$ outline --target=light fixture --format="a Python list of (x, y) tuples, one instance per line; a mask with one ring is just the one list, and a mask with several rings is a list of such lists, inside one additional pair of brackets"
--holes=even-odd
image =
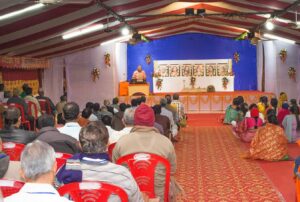
[(275, 20), (279, 22), (286, 23), (291, 23), (291, 21), (287, 19), (276, 17)]
[(105, 45), (116, 42), (121, 42), (127, 40), (128, 40), (133, 36), (129, 35), (126, 35), (128, 36), (123, 36), (112, 39), (101, 43), (101, 47), (103, 45)]
[(125, 35), (129, 35), (130, 31), (128, 27), (126, 26), (124, 27), (123, 27), (121, 31), (122, 35), (127, 36)]
[(13, 17), (29, 12), (43, 7), (44, 6), (45, 6), (44, 4), (40, 3), (39, 4), (35, 4), (35, 5), (24, 8), (10, 13), (5, 14), (0, 16), (0, 20), (3, 20)]
[(271, 14), (258, 14), (256, 15), (262, 17), (266, 18), (270, 18), (271, 16)]
[(80, 36), (86, 34), (90, 33), (103, 29), (104, 25), (102, 24), (97, 24), (84, 28), (64, 34), (64, 35), (61, 37), (65, 40)]
[(295, 44), (296, 42), (296, 41), (284, 38), (276, 35), (271, 34), (267, 34), (267, 33), (263, 35), (265, 37), (271, 39), (278, 40), (288, 43)]
[(273, 30), (274, 28), (274, 26), (273, 22), (270, 21), (272, 20), (268, 20), (265, 24), (266, 29), (269, 30)]

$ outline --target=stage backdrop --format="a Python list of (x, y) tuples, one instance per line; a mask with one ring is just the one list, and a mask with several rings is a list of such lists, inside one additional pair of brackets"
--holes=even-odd
[(223, 60), (164, 60), (154, 61), (153, 93), (157, 93), (178, 92), (206, 92), (209, 85), (213, 85), (216, 91), (234, 91), (234, 78), (232, 70), (232, 59)]
[[(153, 82), (152, 75), (154, 71), (154, 65), (153, 61), (162, 60), (205, 60), (226, 59), (233, 58), (236, 51), (239, 56), (239, 60), (237, 63), (232, 59), (232, 66), (235, 77), (234, 78), (234, 90), (257, 90), (257, 81), (256, 58), (256, 47), (248, 41), (238, 41), (228, 38), (211, 35), (194, 33), (189, 33), (173, 36), (172, 36), (146, 43), (142, 43), (134, 45), (128, 45), (127, 52), (127, 79), (130, 80), (133, 73), (139, 64), (141, 64), (147, 75), (147, 80), (150, 84), (151, 89), (153, 92)], [(148, 55), (151, 59), (149, 65), (146, 59)]]

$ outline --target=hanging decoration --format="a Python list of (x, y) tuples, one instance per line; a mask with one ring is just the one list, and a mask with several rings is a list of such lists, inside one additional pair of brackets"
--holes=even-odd
[(227, 86), (229, 82), (229, 79), (227, 77), (223, 77), (222, 80), (222, 85), (224, 89), (227, 89)]
[(111, 66), (110, 61), (110, 54), (108, 53), (107, 52), (104, 56), (106, 66), (110, 66), (109, 67)]
[(145, 58), (146, 63), (149, 65), (151, 62), (151, 55), (149, 53)]
[(296, 69), (293, 67), (289, 67), (288, 72), (288, 74), (289, 78), (296, 82)]
[(190, 84), (192, 88), (195, 88), (196, 78), (197, 77), (191, 77), (190, 80)]
[(284, 63), (286, 61), (287, 57), (287, 50), (285, 49), (281, 49), (280, 53), (279, 53), (281, 61)]
[(155, 78), (156, 78), (156, 80), (155, 84), (158, 90), (161, 90), (162, 89), (163, 79), (161, 78), (161, 74), (158, 72), (154, 72), (156, 73), (152, 73), (152, 77)]
[(240, 56), (238, 52), (235, 52), (233, 58), (236, 64), (237, 63), (240, 61)]
[(96, 82), (96, 79), (99, 79), (100, 75), (100, 70), (97, 68), (93, 68), (92, 72), (91, 73), (93, 82)]

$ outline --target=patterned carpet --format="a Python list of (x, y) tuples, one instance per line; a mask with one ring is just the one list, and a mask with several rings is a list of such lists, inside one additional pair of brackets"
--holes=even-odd
[(284, 201), (282, 195), (278, 192), (259, 165), (254, 161), (245, 160), (239, 157), (245, 148), (240, 141), (235, 138), (231, 133), (231, 129), (227, 126), (211, 127), (192, 127), (190, 126), (181, 130), (181, 141), (175, 145), (178, 162), (178, 168), (176, 176), (177, 180), (182, 186), (187, 194), (179, 200), (190, 202), (211, 201), (215, 202), (220, 201), (224, 202), (247, 201), (275, 201)]

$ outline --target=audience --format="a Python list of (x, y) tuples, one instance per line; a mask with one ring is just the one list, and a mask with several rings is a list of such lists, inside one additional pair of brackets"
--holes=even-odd
[(181, 120), (185, 118), (185, 114), (184, 105), (180, 102), (179, 98), (179, 94), (175, 93), (173, 96), (173, 101), (171, 103), (172, 106), (174, 106), (177, 112), (179, 120)]
[(68, 135), (74, 138), (78, 141), (79, 139), (79, 133), (81, 129), (81, 127), (78, 123), (79, 113), (79, 105), (74, 102), (70, 102), (66, 104), (63, 109), (63, 116), (66, 123), (64, 126), (58, 129), (60, 132), (61, 133)]
[(50, 98), (45, 96), (44, 93), (43, 89), (40, 88), (38, 91), (38, 93), (39, 95), (35, 98), (39, 100), (42, 99), (47, 101), (47, 105), (49, 102), (50, 106), (50, 107), (52, 114), (55, 114), (56, 107), (55, 106)]
[(89, 117), (86, 118), (90, 121), (97, 121), (98, 119), (98, 117), (92, 113), (93, 112), (93, 108), (94, 104), (91, 102), (87, 102), (86, 105), (85, 109), (87, 109), (92, 112), (90, 113)]
[(289, 142), (289, 143), (293, 143), (297, 141), (299, 137), (300, 129), (299, 113), (297, 105), (291, 105), (289, 109), (290, 113), (291, 114), (286, 115), (282, 122), (282, 126), (284, 127), (285, 133)]
[(67, 97), (64, 95), (63, 94), (60, 98), (60, 103), (59, 101), (56, 105), (56, 110), (57, 114), (62, 114), (63, 113), (63, 109), (65, 105), (66, 103), (67, 105)]
[(120, 110), (119, 107), (118, 102), (119, 104), (119, 100), (116, 96), (115, 98), (113, 98), (111, 107), (113, 108), (114, 114), (118, 112)]
[(234, 98), (232, 104), (228, 106), (225, 112), (225, 117), (223, 123), (226, 124), (231, 124), (232, 121), (240, 121), (236, 119), (238, 119), (238, 109), (237, 109), (239, 105), (239, 100), (236, 98)]
[(31, 115), (35, 116), (35, 113), (37, 113), (37, 117), (39, 117), (41, 114), (41, 109), (40, 105), (38, 101), (32, 94), (32, 88), (29, 87), (25, 89), (25, 93), (26, 95), (24, 99), (26, 101), (28, 101), (34, 103), (37, 109), (37, 112), (36, 110), (33, 106), (31, 109)]
[(290, 114), (289, 107), (288, 103), (284, 103), (283, 102), (282, 107), (283, 108), (279, 109), (277, 117), (278, 121), (280, 126), (282, 126), (282, 122), (286, 116)]
[(2, 141), (0, 137), (0, 178), (4, 178), (3, 177), (6, 173), (8, 169), (9, 163), (9, 156), (8, 156), (3, 152), (2, 151)]
[(15, 202), (19, 201), (26, 202), (65, 202), (69, 201), (67, 198), (61, 197), (57, 191), (53, 186), (57, 166), (55, 156), (55, 152), (53, 148), (46, 143), (37, 140), (32, 143), (28, 144), (23, 151), (21, 157), (21, 168), (20, 175), (26, 182), (19, 192), (10, 196), (5, 198), (3, 202)]
[(44, 114), (38, 118), (38, 127), (37, 140), (43, 141), (47, 143), (53, 147), (56, 152), (68, 153), (73, 154), (79, 151), (78, 145), (76, 139), (68, 135), (62, 134), (54, 127), (55, 125), (55, 121), (53, 116), (51, 115)]
[(285, 92), (281, 92), (278, 100), (278, 106), (280, 107), (285, 103), (287, 103), (288, 99), (287, 94)]
[(29, 86), (27, 83), (25, 83), (22, 85), (22, 90), (23, 90), (19, 95), (23, 100), (26, 96), (26, 89), (30, 87)]
[(264, 96), (262, 96), (261, 98), (260, 96), (260, 100), (257, 105), (259, 112), (263, 114), (265, 116), (267, 111), (266, 111), (269, 106), (268, 103), (268, 97)]
[(102, 115), (100, 109), (100, 104), (98, 103), (94, 103), (93, 106), (93, 114), (98, 118), (96, 119), (101, 120), (102, 119)]
[[(249, 104), (249, 108), (245, 116), (246, 117), (251, 117), (250, 111), (254, 108), (258, 108), (256, 104), (254, 103), (250, 105)], [(265, 122), (265, 118), (263, 114), (259, 112), (259, 118), (263, 120), (263, 122)]]
[(20, 110), (14, 107), (10, 107), (3, 113), (4, 123), (4, 129), (0, 130), (0, 136), (3, 142), (13, 142), (17, 143), (26, 144), (32, 142), (36, 137), (35, 133), (21, 129), (20, 130), (21, 121)]
[(161, 115), (168, 117), (168, 118), (170, 122), (171, 128), (170, 128), (172, 136), (172, 138), (175, 142), (176, 141), (178, 140), (174, 139), (178, 132), (178, 129), (176, 123), (174, 122), (174, 118), (172, 112), (170, 112), (170, 111), (166, 109), (167, 101), (165, 98), (163, 98), (160, 100), (161, 110)]
[(131, 107), (134, 109), (138, 107), (138, 103), (137, 99), (131, 99)]
[(116, 113), (115, 114), (112, 119), (112, 124), (111, 124), (113, 129), (118, 131), (122, 130), (125, 126), (122, 120), (123, 119), (124, 111), (125, 111), (127, 107), (125, 103), (121, 103), (119, 106), (119, 111)]
[(159, 105), (154, 105), (152, 108), (155, 114), (155, 122), (159, 124), (163, 127), (163, 133), (166, 137), (170, 138), (171, 133), (170, 128), (171, 128), (170, 123), (170, 119), (169, 121), (168, 117), (161, 115), (161, 106)]
[(278, 127), (278, 122), (274, 110), (269, 110), (267, 118), (268, 121), (265, 126), (258, 129), (251, 143), (249, 152), (245, 156), (245, 158), (258, 159), (271, 161), (288, 160), (288, 150), (287, 146), (288, 142), (283, 130), (279, 125)]
[(112, 118), (114, 113), (113, 110), (114, 109), (110, 106), (109, 106), (110, 104), (108, 100), (104, 100), (104, 104), (101, 108), (101, 120), (102, 118), (102, 117), (106, 115), (111, 117)]
[(85, 108), (81, 113), (81, 115), (78, 119), (78, 122), (81, 127), (84, 127), (85, 126), (90, 122), (89, 117), (91, 116), (92, 112), (93, 111), (89, 108)]
[[(106, 128), (103, 124), (94, 122), (81, 129), (80, 136), (79, 135), (80, 144), (82, 149), (82, 153), (76, 154), (69, 159), (67, 161), (66, 165), (62, 167), (59, 171), (57, 175), (57, 180), (61, 183), (65, 184), (73, 182), (93, 180), (101, 181), (113, 184), (120, 187), (124, 189), (128, 195), (129, 201), (135, 202), (144, 201), (141, 193), (137, 184), (128, 169), (120, 165), (117, 165), (109, 161), (109, 157), (107, 153), (107, 147), (109, 136)], [(113, 195), (109, 197), (109, 201), (117, 201), (116, 196)]]
[(278, 114), (278, 102), (277, 98), (271, 98), (270, 103), (270, 105), (267, 110), (273, 109), (274, 110), (276, 115)]
[[(145, 104), (141, 104), (135, 111), (134, 118), (134, 126), (129, 134), (119, 139), (113, 151), (113, 158), (112, 156), (114, 162), (122, 156), (138, 152), (146, 152), (156, 154), (161, 156), (165, 158), (170, 162), (171, 168), (171, 183), (170, 190), (171, 196), (175, 197), (178, 190), (173, 188), (178, 187), (174, 178), (174, 176), (176, 169), (176, 156), (175, 151), (173, 145), (169, 139), (159, 133), (154, 127), (155, 118), (153, 110)], [(160, 201), (164, 201), (164, 168), (159, 165), (156, 171), (155, 191), (156, 195), (160, 197)]]
[(171, 95), (167, 94), (165, 97), (165, 98), (167, 102), (166, 106), (164, 107), (171, 112), (172, 112), (173, 117), (174, 121), (174, 123), (178, 123), (179, 121), (179, 119), (176, 108), (171, 105), (172, 100)]

